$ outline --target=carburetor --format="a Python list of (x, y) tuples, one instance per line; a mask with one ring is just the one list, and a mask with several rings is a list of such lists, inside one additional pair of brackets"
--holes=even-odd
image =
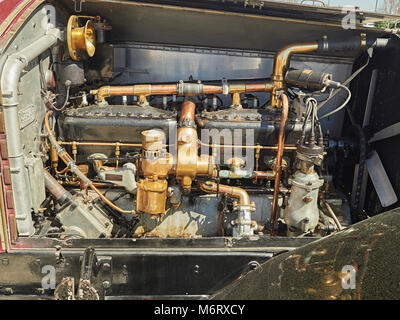
[(164, 146), (165, 140), (165, 135), (163, 131), (155, 129), (142, 131), (142, 157), (141, 168), (144, 179), (139, 180), (137, 184), (137, 211), (146, 213), (152, 215), (164, 214), (167, 195), (168, 184), (167, 180), (168, 174), (173, 170), (173, 156), (167, 152)]

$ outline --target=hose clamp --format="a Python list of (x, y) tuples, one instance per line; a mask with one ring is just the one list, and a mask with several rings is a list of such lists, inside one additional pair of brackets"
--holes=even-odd
[(325, 34), (322, 38), (322, 51), (329, 51), (329, 45), (328, 38)]
[(229, 93), (229, 85), (226, 78), (224, 78), (223, 77), (222, 82), (223, 95), (228, 95)]

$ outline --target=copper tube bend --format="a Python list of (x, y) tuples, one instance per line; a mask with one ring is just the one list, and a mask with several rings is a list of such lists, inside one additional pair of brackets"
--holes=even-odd
[(274, 194), (273, 199), (272, 210), (271, 214), (270, 221), (271, 226), (274, 226), (276, 221), (277, 216), (278, 204), (278, 200), (280, 189), (280, 181), (282, 169), (282, 160), (285, 141), (285, 135), (286, 123), (288, 118), (288, 114), (289, 106), (287, 95), (283, 94), (281, 95), (282, 107), (282, 112), (280, 126), (279, 135), (277, 156), (276, 163), (276, 171), (274, 187)]

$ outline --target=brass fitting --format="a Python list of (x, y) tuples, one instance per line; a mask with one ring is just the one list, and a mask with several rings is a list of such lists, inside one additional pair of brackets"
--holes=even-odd
[(157, 176), (165, 180), (172, 171), (174, 162), (173, 156), (169, 153), (167, 153), (164, 147), (165, 134), (163, 131), (156, 129), (148, 130), (142, 132), (142, 149), (143, 147), (141, 168), (142, 172), (145, 177)]
[(176, 175), (177, 179), (181, 181), (182, 186), (185, 192), (189, 192), (190, 191), (193, 179), (197, 176), (212, 176), (216, 167), (213, 162), (213, 158), (208, 155), (204, 155), (198, 156), (198, 138), (194, 119), (195, 113), (195, 105), (192, 101), (188, 100), (183, 103), (177, 134), (177, 156)]
[(200, 182), (199, 185), (201, 189), (205, 192), (210, 193), (217, 193), (218, 190), (221, 194), (225, 194), (237, 199), (238, 201), (237, 205), (242, 206), (254, 206), (254, 204), (250, 202), (250, 198), (248, 194), (244, 189), (220, 184), (219, 187), (216, 182), (210, 181), (206, 181), (208, 182)]
[[(81, 57), (81, 53), (84, 52), (90, 57), (94, 57), (96, 46), (96, 41), (94, 23), (91, 17), (84, 16), (80, 16), (72, 15), (69, 19), (67, 27), (67, 41), (69, 53), (71, 58), (76, 61), (79, 61)], [(81, 19), (86, 19), (84, 26), (80, 26), (79, 21)]]
[(168, 183), (166, 179), (173, 168), (173, 156), (165, 151), (164, 145), (165, 135), (163, 131), (155, 129), (142, 131), (142, 149), (143, 147), (141, 169), (145, 178), (137, 182), (137, 211), (143, 212), (152, 215), (166, 214), (165, 207), (167, 196)]
[(154, 176), (140, 180), (137, 184), (137, 198), (136, 211), (143, 212), (148, 214), (153, 215), (165, 214), (165, 207), (167, 196), (168, 183), (166, 179), (159, 179), (155, 174)]

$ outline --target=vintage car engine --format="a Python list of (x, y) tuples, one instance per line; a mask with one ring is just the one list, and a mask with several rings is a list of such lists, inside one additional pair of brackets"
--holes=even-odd
[[(133, 45), (114, 41), (109, 33), (113, 26), (101, 16), (70, 15), (66, 24), (53, 25), (39, 43), (43, 52), (52, 46), (50, 63), (40, 67), (41, 95), (45, 108), (41, 114), (42, 123), (38, 154), (34, 159), (26, 155), (25, 163), (32, 163), (30, 172), (25, 173), (21, 149), (12, 154), (16, 174), (14, 180), (16, 186), (22, 181), (30, 181), (32, 189), (29, 193), (30, 203), (24, 204), (22, 192), (16, 194), (17, 227), (21, 235), (58, 238), (126, 238), (149, 237), (172, 238), (231, 237), (249, 237), (259, 234), (288, 237), (325, 236), (341, 230), (353, 222), (346, 192), (332, 182), (333, 173), (328, 170), (328, 164), (339, 162), (337, 154), (346, 156), (358, 153), (358, 141), (330, 135), (322, 120), (344, 110), (352, 95), (345, 81), (336, 79), (333, 73), (294, 67), (291, 63), (292, 55), (317, 53), (323, 56), (339, 52), (356, 51), (371, 57), (372, 51), (388, 46), (388, 39), (367, 36), (364, 32), (348, 37), (324, 37), (301, 43), (287, 44), (274, 53), (271, 74), (260, 80), (252, 75), (235, 79), (194, 78), (190, 72), (185, 75), (187, 80), (167, 81), (154, 77), (147, 83), (135, 79), (135, 72), (124, 73), (133, 59)], [(14, 122), (15, 86), (3, 70), (2, 87), (7, 124)], [(29, 48), (16, 54), (3, 69), (12, 72), (28, 54)], [(329, 101), (332, 105), (326, 112), (322, 107)], [(29, 206), (33, 215), (23, 214)], [(341, 99), (331, 99), (340, 92)]]
[[(54, 202), (48, 199), (47, 218), (36, 223), (36, 232), (49, 236), (93, 238), (106, 237), (206, 237), (228, 236), (239, 237), (261, 234), (296, 236), (312, 235), (321, 236), (340, 230), (352, 222), (342, 215), (341, 223), (326, 199), (330, 197), (324, 189), (324, 159), (330, 141), (324, 137), (318, 114), (318, 103), (314, 96), (326, 94), (328, 101), (333, 93), (342, 90), (347, 92), (346, 101), (337, 110), (343, 109), (350, 99), (351, 93), (346, 86), (333, 80), (332, 74), (290, 68), (290, 58), (293, 53), (363, 50), (384, 45), (385, 40), (367, 39), (364, 34), (348, 39), (330, 39), (326, 37), (314, 42), (288, 45), (276, 53), (271, 79), (262, 81), (221, 80), (217, 81), (190, 80), (186, 82), (113, 85), (93, 87), (87, 85), (86, 65), (94, 54), (96, 49), (96, 36), (111, 28), (101, 17), (71, 16), (68, 23), (66, 45), (69, 51), (69, 59), (64, 60), (57, 69), (47, 71), (50, 77), (59, 72), (60, 85), (66, 94), (65, 102), (59, 102), (49, 87), (44, 98), (49, 109), (46, 115), (45, 127), (50, 143), (48, 147), (50, 166), (45, 171), (45, 185)], [(270, 100), (261, 106), (256, 94), (269, 94)]]

